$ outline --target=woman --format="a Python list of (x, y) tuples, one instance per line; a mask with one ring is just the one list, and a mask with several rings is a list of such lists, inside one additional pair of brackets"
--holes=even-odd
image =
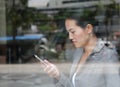
[(69, 38), (77, 49), (76, 48), (77, 53), (75, 53), (74, 58), (74, 59), (70, 74), (70, 78), (66, 77), (64, 74), (60, 73), (56, 66), (45, 59), (43, 63), (41, 63), (41, 65), (48, 75), (56, 79), (57, 79), (57, 81), (56, 86), (59, 87), (120, 87), (120, 79), (118, 57), (117, 53), (112, 49), (108, 48), (110, 47), (105, 46), (104, 42), (98, 39), (95, 34), (94, 29), (94, 22), (93, 24), (89, 23), (89, 21), (86, 22), (86, 21), (80, 18), (74, 17), (70, 17), (65, 20), (66, 31), (67, 30), (69, 34)]

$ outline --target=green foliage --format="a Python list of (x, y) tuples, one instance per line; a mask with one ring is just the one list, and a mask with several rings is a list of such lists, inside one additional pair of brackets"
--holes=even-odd
[(10, 36), (12, 35), (12, 26), (11, 25), (7, 25), (7, 35)]
[(54, 16), (55, 21), (56, 20), (63, 20), (68, 16), (72, 15), (74, 13), (71, 11), (66, 9), (64, 9), (60, 11)]
[(26, 7), (27, 5), (28, 0), (20, 0), (23, 6)]
[(44, 32), (54, 30), (54, 27), (50, 26), (52, 25), (47, 24), (45, 25), (41, 25), (37, 28), (42, 32)]
[[(25, 29), (28, 28), (31, 23), (31, 21), (32, 23), (34, 19), (34, 15), (33, 11), (28, 8), (27, 7), (27, 1), (29, 0), (20, 0), (20, 2), (17, 6), (15, 3), (15, 0), (13, 0), (12, 4), (13, 3), (14, 4), (10, 7), (6, 7), (7, 10), (6, 11), (7, 25), (12, 27), (14, 29), (19, 28), (17, 27), (22, 26), (24, 30)], [(14, 32), (15, 33), (16, 33), (15, 29)]]
[(112, 2), (112, 3), (106, 6), (105, 19), (105, 24), (108, 25), (112, 23), (112, 17), (116, 15), (118, 15), (119, 17), (120, 13), (119, 15), (120, 9), (120, 7), (118, 3), (117, 4), (115, 0), (111, 0)]
[(118, 4), (114, 2), (115, 3), (110, 4), (106, 6), (106, 17), (112, 17), (114, 15), (119, 15), (119, 8), (120, 10), (119, 4)]
[(93, 19), (95, 15), (94, 11), (91, 10), (87, 8), (83, 10), (83, 13), (81, 17), (84, 19), (89, 20)]
[(35, 20), (45, 21), (46, 20), (47, 21), (51, 19), (46, 15), (48, 14), (40, 13), (41, 12), (35, 14)]

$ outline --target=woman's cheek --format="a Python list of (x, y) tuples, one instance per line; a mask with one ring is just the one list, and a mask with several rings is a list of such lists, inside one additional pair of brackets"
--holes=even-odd
[(84, 46), (85, 42), (86, 44), (87, 38), (85, 35), (81, 35), (81, 37), (79, 39), (79, 44), (82, 46)]

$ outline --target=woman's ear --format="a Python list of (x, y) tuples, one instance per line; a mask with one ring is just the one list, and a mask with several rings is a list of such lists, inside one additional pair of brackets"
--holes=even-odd
[(93, 33), (93, 26), (91, 24), (87, 24), (86, 28), (86, 32), (89, 34)]

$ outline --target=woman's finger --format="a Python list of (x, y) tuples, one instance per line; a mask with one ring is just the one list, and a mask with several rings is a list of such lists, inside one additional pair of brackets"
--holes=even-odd
[(53, 77), (57, 78), (55, 77), (59, 77), (59, 71), (55, 65), (46, 60), (45, 59), (42, 63), (41, 61), (41, 66), (44, 70), (49, 76)]
[(45, 60), (44, 61), (45, 64), (50, 65), (51, 63), (49, 61)]
[(56, 71), (54, 67), (50, 67), (47, 72), (50, 73), (52, 73)]
[(43, 69), (48, 65), (43, 62), (40, 63), (40, 64)]

